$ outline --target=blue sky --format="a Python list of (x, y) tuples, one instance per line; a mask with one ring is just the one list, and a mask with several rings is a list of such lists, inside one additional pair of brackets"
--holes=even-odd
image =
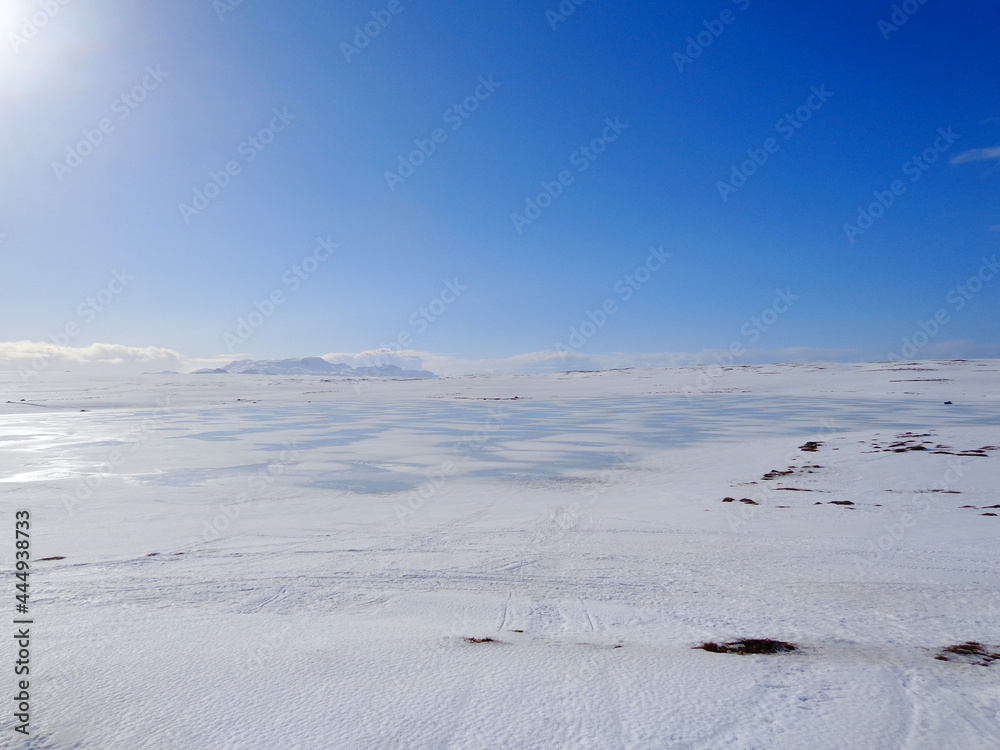
[(234, 359), (356, 354), (387, 347), (396, 362), (453, 372), (712, 362), (711, 351), (735, 349), (734, 362), (905, 357), (1000, 356), (996, 255), (1000, 249), (1000, 114), (995, 31), (1000, 9), (985, 0), (809, 5), (742, 0), (680, 3), (515, 1), (495, 4), (403, 0), (341, 3), (187, 0), (157, 5), (121, 0), (12, 0), (0, 9), (3, 137), (0, 141), (0, 368), (40, 357), (69, 366), (107, 360), (145, 369), (178, 369)]

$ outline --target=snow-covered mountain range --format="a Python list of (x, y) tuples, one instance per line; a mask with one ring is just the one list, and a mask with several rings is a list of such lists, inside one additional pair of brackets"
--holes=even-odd
[(196, 370), (191, 374), (227, 374), (282, 375), (309, 375), (351, 377), (429, 378), (437, 377), (434, 373), (424, 370), (404, 370), (398, 366), (389, 364), (358, 367), (352, 367), (344, 363), (332, 363), (320, 357), (308, 357), (299, 359), (265, 360), (236, 360), (220, 368)]

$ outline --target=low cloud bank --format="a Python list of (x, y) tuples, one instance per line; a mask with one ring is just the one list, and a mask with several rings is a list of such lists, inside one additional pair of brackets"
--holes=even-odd
[(0, 370), (14, 370), (27, 375), (51, 371), (72, 370), (84, 370), (88, 372), (129, 373), (156, 370), (181, 370), (184, 366), (183, 357), (176, 351), (159, 347), (135, 347), (116, 344), (96, 343), (83, 347), (63, 346), (45, 342), (18, 341), (14, 342), (0, 342)]

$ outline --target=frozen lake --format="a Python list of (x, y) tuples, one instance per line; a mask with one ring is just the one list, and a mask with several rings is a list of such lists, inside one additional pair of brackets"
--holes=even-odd
[(929, 422), (948, 427), (998, 424), (998, 411), (971, 404), (945, 406), (920, 400), (903, 400), (706, 395), (696, 399), (674, 396), (568, 399), (554, 403), (527, 399), (471, 402), (426, 399), (418, 403), (292, 404), (269, 406), (241, 403), (198, 409), (189, 408), (76, 413), (26, 406), (24, 414), (0, 415), (0, 442), (5, 446), (0, 482), (38, 481), (99, 473), (112, 452), (140, 445), (168, 466), (149, 472), (119, 475), (135, 485), (181, 487), (203, 485), (213, 480), (251, 475), (266, 469), (275, 454), (293, 449), (295, 456), (284, 471), (296, 486), (366, 494), (401, 492), (414, 489), (446, 460), (455, 464), (451, 477), (504, 480), (534, 477), (565, 481), (581, 470), (598, 471), (662, 449), (688, 447), (719, 441), (787, 436), (795, 438), (860, 430), (918, 430)]

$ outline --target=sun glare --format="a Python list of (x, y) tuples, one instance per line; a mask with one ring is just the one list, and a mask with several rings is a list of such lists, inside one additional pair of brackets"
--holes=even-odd
[(53, 0), (43, 8), (42, 4), (33, 5), (23, 0), (5, 0), (0, 6), (0, 33), (5, 57), (18, 54), (38, 36), (43, 33), (46, 27), (56, 18), (63, 7), (57, 0)]
[(36, 90), (40, 78), (49, 73), (61, 57), (61, 53), (71, 32), (72, 19), (70, 9), (66, 7), (69, 0), (42, 0), (36, 3), (25, 0), (1, 0), (0, 5), (0, 87), (4, 94), (24, 93)]

